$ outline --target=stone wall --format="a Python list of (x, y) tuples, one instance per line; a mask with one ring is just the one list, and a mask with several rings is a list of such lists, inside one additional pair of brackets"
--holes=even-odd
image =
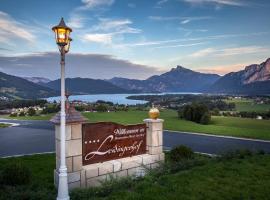
[[(102, 182), (112, 178), (130, 176), (144, 176), (146, 169), (152, 169), (158, 166), (160, 162), (164, 161), (163, 144), (163, 120), (159, 119), (155, 120), (151, 119), (145, 119), (144, 121), (147, 127), (146, 134), (147, 153), (145, 154), (124, 158), (98, 163), (82, 166), (82, 124), (80, 123), (66, 124), (66, 162), (68, 174), (68, 185), (70, 189), (81, 187), (88, 187), (99, 186)], [(60, 126), (55, 124), (56, 155), (55, 185), (58, 186), (58, 170), (60, 163)]]

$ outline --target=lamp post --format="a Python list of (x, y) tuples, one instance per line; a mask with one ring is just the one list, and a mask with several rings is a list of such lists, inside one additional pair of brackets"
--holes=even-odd
[(55, 25), (52, 29), (55, 33), (55, 37), (57, 45), (58, 45), (61, 56), (61, 62), (60, 60), (61, 68), (61, 110), (60, 114), (61, 118), (60, 125), (61, 126), (60, 131), (60, 163), (59, 172), (58, 191), (57, 200), (69, 200), (68, 185), (67, 169), (66, 165), (65, 152), (65, 133), (66, 135), (65, 128), (66, 123), (65, 104), (65, 54), (69, 52), (70, 43), (72, 40), (69, 36), (72, 31), (72, 29), (66, 26), (66, 25), (63, 18), (62, 17), (60, 22), (56, 27)]

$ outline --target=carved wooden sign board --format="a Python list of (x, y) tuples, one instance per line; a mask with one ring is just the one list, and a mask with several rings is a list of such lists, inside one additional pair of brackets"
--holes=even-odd
[(111, 122), (99, 122), (97, 123), (87, 123), (82, 125), (82, 155), (83, 165), (87, 165), (100, 162), (134, 156), (146, 153), (146, 124), (126, 125), (126, 126)]

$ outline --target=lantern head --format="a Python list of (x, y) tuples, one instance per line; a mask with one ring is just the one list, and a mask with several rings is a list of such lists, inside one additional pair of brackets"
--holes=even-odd
[(72, 29), (68, 27), (65, 23), (63, 18), (62, 17), (60, 23), (56, 26), (55, 26), (51, 29), (55, 32), (55, 36), (56, 42), (59, 46), (63, 47), (67, 45), (70, 41), (70, 37), (69, 36), (71, 31), (72, 33)]

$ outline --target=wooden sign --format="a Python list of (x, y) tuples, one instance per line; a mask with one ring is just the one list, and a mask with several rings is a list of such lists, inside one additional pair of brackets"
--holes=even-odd
[(85, 165), (117, 159), (123, 158), (146, 153), (146, 124), (127, 125), (127, 126), (115, 123), (109, 122), (100, 122), (98, 123), (91, 123), (83, 124), (82, 129), (82, 155), (83, 165)]

